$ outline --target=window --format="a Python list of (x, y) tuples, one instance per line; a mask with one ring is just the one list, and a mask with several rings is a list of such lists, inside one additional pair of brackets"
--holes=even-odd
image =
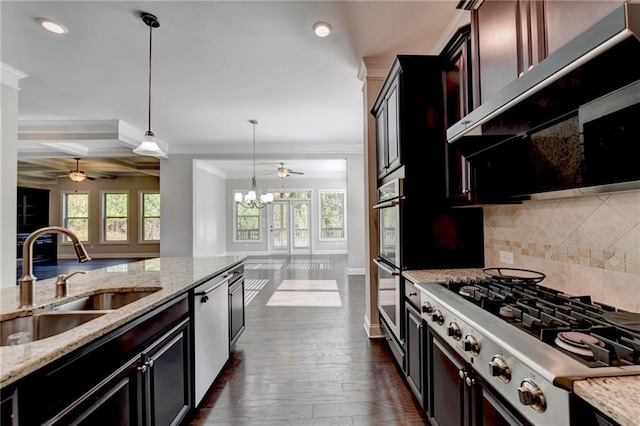
[(102, 192), (102, 210), (103, 214), (102, 229), (102, 242), (128, 242), (128, 207), (129, 195), (127, 191), (120, 191), (118, 192)]
[(239, 203), (235, 203), (235, 225), (234, 242), (244, 241), (257, 242), (261, 241), (260, 222), (260, 210), (256, 208), (248, 208)]
[[(76, 234), (80, 241), (89, 241), (89, 192), (76, 192), (70, 193), (62, 192), (63, 202), (62, 201), (63, 210), (62, 214), (64, 227), (70, 230)], [(70, 239), (64, 234), (62, 242), (70, 242)]]
[(160, 242), (160, 194), (156, 191), (140, 191), (140, 229), (140, 242)]
[(320, 240), (345, 240), (345, 228), (346, 190), (319, 190), (320, 204)]

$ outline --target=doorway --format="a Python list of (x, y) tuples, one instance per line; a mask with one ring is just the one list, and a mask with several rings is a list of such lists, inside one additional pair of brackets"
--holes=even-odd
[(275, 200), (270, 204), (269, 227), (269, 254), (307, 254), (311, 253), (310, 235), (311, 235), (310, 224), (310, 210), (311, 212), (310, 200)]

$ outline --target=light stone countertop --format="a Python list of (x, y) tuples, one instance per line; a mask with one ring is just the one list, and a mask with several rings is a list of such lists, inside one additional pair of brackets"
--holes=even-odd
[(40, 340), (15, 346), (0, 346), (0, 388), (8, 385), (82, 346), (182, 294), (244, 260), (246, 256), (222, 256), (218, 257), (167, 257), (157, 258), (88, 271), (84, 274), (75, 275), (69, 281), (67, 298), (55, 299), (55, 278), (36, 281), (35, 307), (20, 310), (18, 300), (18, 286), (0, 288), (0, 320), (4, 320), (27, 315), (89, 295), (98, 290), (118, 291), (124, 289), (149, 290), (161, 288), (152, 294), (65, 332)]
[(467, 278), (484, 277), (486, 276), (482, 268), (465, 268), (463, 269), (444, 269), (422, 270), (407, 270), (402, 272), (402, 275), (406, 278), (417, 284), (425, 284), (444, 283), (448, 279)]
[(599, 410), (623, 426), (637, 426), (640, 422), (640, 375), (634, 376), (591, 378), (574, 382), (573, 387), (574, 393)]

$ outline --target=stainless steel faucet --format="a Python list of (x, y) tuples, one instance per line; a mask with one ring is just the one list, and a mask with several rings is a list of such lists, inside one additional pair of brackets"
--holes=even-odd
[(74, 249), (78, 260), (81, 264), (91, 259), (76, 234), (65, 228), (57, 226), (49, 226), (37, 230), (31, 233), (26, 239), (23, 246), (23, 275), (18, 279), (19, 291), (19, 297), (20, 307), (24, 307), (33, 306), (35, 302), (35, 283), (37, 279), (32, 273), (33, 269), (33, 245), (36, 239), (43, 234), (52, 232), (65, 234), (72, 240)]

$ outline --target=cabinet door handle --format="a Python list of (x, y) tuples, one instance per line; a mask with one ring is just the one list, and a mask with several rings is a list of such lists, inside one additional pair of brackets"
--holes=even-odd
[(417, 296), (417, 292), (411, 292), (410, 294), (409, 292), (409, 297), (413, 296)]
[(137, 371), (138, 371), (144, 374), (146, 371), (147, 367), (146, 363), (142, 365), (137, 367)]
[(145, 366), (146, 364), (150, 370), (152, 368), (154, 364), (154, 360), (150, 358), (151, 359), (149, 359), (145, 362)]
[(422, 324), (418, 323), (419, 324), (416, 324), (417, 329), (420, 330), (422, 328)]

